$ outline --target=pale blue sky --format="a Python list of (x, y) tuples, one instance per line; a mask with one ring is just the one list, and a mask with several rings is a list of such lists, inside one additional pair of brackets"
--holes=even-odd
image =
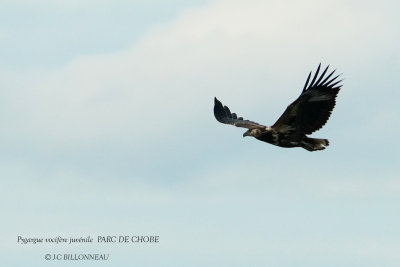
[[(3, 214), (0, 248), (5, 266), (43, 266), (54, 264), (43, 259), (45, 253), (110, 253), (111, 260), (100, 265), (177, 266), (400, 266), (400, 188), (398, 147), (399, 117), (400, 30), (399, 5), (396, 1), (287, 1), (280, 3), (273, 1), (198, 0), (194, 1), (94, 1), (2, 0), (0, 27), (0, 198)], [(217, 123), (212, 113), (214, 95), (240, 116), (271, 126), (288, 105), (299, 95), (309, 71), (314, 70), (320, 62), (338, 69), (345, 79), (332, 116), (327, 125), (312, 136), (330, 139), (331, 144), (325, 151), (311, 153), (302, 149), (284, 149), (243, 137), (243, 130)], [(101, 235), (155, 234), (161, 236), (159, 245), (26, 246), (16, 244), (16, 237), (82, 236)], [(99, 265), (91, 262), (58, 262), (59, 265)]]
[(207, 2), (203, 0), (194, 0), (189, 2), (181, 0), (162, 1), (158, 0), (140, 1), (113, 1), (112, 5), (109, 1), (74, 1), (70, 4), (63, 1), (11, 1), (5, 0), (0, 11), (1, 17), (1, 65), (10, 68), (22, 69), (27, 68), (53, 68), (60, 67), (68, 61), (79, 56), (106, 53), (127, 49), (135, 41), (153, 26), (172, 19), (183, 10)]

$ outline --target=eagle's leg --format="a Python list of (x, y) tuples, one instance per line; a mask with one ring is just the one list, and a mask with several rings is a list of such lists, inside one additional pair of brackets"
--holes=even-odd
[(326, 148), (329, 144), (329, 142), (327, 139), (323, 139), (304, 137), (300, 144), (300, 146), (309, 151), (313, 151), (322, 150)]

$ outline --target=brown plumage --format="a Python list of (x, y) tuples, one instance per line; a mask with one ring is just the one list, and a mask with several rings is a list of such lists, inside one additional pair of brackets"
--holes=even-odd
[(310, 83), (311, 71), (308, 77), (302, 92), (298, 98), (286, 108), (285, 112), (280, 117), (270, 128), (251, 121), (238, 117), (235, 113), (231, 113), (228, 107), (224, 105), (215, 97), (214, 113), (215, 117), (219, 122), (249, 129), (242, 136), (252, 136), (259, 140), (283, 147), (301, 147), (310, 151), (323, 150), (330, 142), (326, 139), (311, 138), (306, 136), (322, 128), (327, 122), (336, 103), (336, 97), (342, 86), (339, 81), (335, 81), (340, 75), (331, 78), (335, 71), (331, 72), (328, 76), (324, 77), (329, 67), (326, 68), (318, 78), (321, 65), (320, 63), (315, 74)]

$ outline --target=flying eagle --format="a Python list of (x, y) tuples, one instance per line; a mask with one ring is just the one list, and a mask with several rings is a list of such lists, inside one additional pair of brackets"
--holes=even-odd
[(299, 97), (287, 107), (285, 111), (275, 123), (273, 126), (265, 126), (249, 120), (245, 120), (233, 113), (215, 97), (214, 113), (215, 117), (219, 122), (249, 129), (242, 136), (252, 136), (259, 140), (281, 147), (301, 147), (309, 151), (324, 150), (329, 144), (328, 139), (311, 138), (307, 136), (320, 129), (326, 124), (335, 105), (335, 100), (338, 93), (342, 86), (339, 81), (334, 81), (341, 75), (331, 78), (335, 71), (332, 71), (325, 79), (324, 77), (329, 67), (329, 64), (318, 78), (321, 65), (320, 63), (310, 84), (309, 83), (312, 73), (310, 72), (303, 89)]

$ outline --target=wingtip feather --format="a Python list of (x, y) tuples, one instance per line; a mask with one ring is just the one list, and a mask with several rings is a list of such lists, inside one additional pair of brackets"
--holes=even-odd
[(312, 81), (310, 85), (311, 88), (314, 84), (314, 82), (315, 82), (320, 70), (321, 63), (320, 63), (315, 73)]
[(307, 89), (308, 85), (308, 83), (310, 79), (312, 72), (310, 72), (307, 79), (303, 89), (303, 92)]

